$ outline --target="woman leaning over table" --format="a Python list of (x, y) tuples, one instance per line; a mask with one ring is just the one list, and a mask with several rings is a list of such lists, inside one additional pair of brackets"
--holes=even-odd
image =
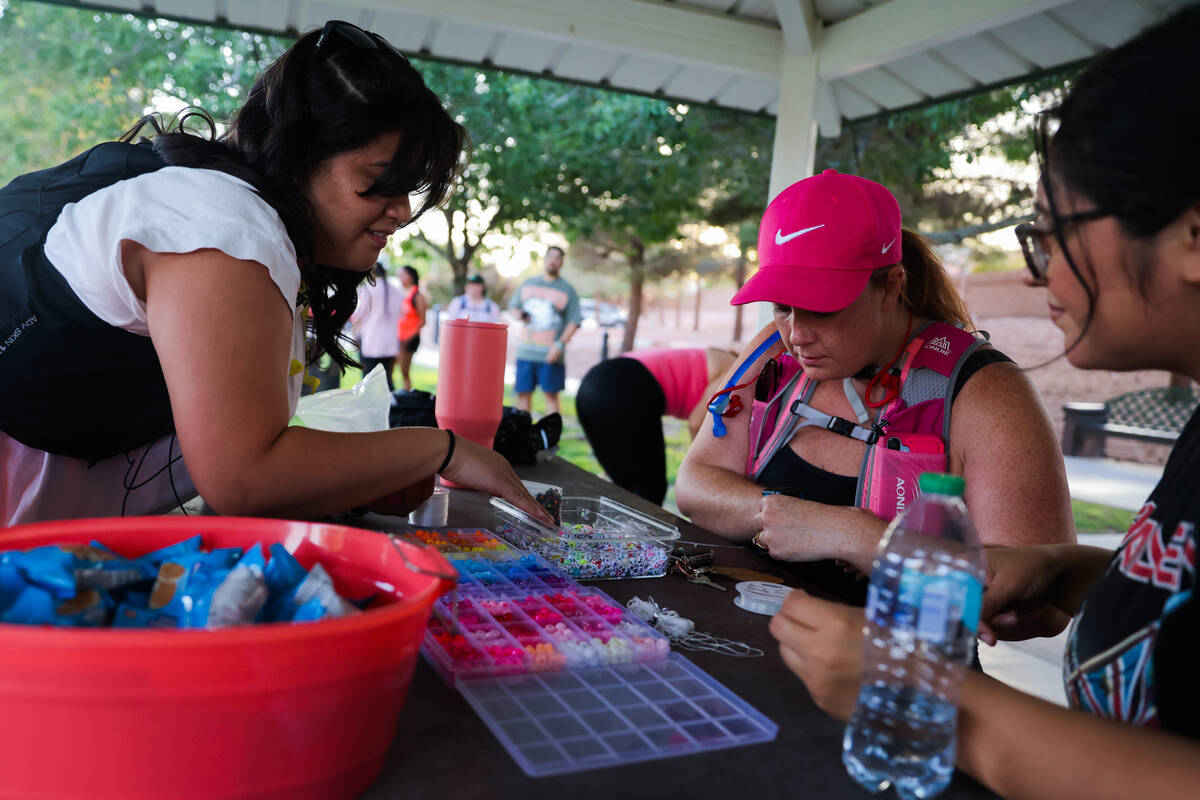
[[(423, 428), (344, 434), (290, 426), (306, 361), (304, 321), (308, 304), (316, 341), (341, 367), (351, 363), (338, 333), (355, 307), (356, 288), (368, 275), (391, 234), (448, 195), (460, 160), (465, 135), (405, 57), (382, 37), (335, 20), (303, 36), (262, 74), (220, 140), (181, 132), (158, 134), (152, 145), (111, 142), (94, 148), (64, 169), (18, 177), (0, 195), (0, 329), (26, 328), (0, 355), (0, 525), (67, 517), (151, 513), (169, 508), (197, 490), (219, 513), (317, 517), (359, 506), (404, 513), (431, 493), (435, 472), (463, 485), (497, 494), (546, 519), (503, 457), (442, 430)], [(415, 193), (423, 198), (415, 215), (408, 198)]]
[[(873, 502), (866, 502), (860, 475), (865, 455), (882, 464), (881, 447), (908, 448), (918, 456), (885, 454), (892, 463), (919, 461), (966, 477), (966, 501), (985, 544), (1013, 544), (1075, 541), (1063, 462), (1046, 412), (1030, 381), (1005, 355), (970, 334), (967, 309), (925, 238), (902, 228), (899, 206), (887, 188), (864, 178), (827, 171), (787, 187), (767, 208), (759, 233), (759, 269), (731, 302), (772, 302), (775, 319), (747, 347), (731, 373), (748, 368), (736, 381), (730, 414), (720, 418), (726, 434), (717, 437), (713, 418), (707, 419), (680, 468), (676, 486), (678, 507), (697, 523), (733, 541), (752, 542), (788, 562), (839, 558), (866, 572), (888, 519), (912, 496), (915, 480), (878, 477)], [(790, 395), (781, 402), (773, 452), (769, 438), (752, 435), (749, 411), (760, 388), (781, 397), (788, 392), (765, 379), (780, 364), (816, 382), (806, 411), (792, 405)], [(764, 353), (760, 348), (777, 332), (782, 341)], [(926, 432), (916, 436), (903, 432), (924, 425)]]
[[(1193, 798), (1200, 789), (1200, 614), (1195, 595), (1196, 522), (1200, 519), (1200, 417), (1193, 415), (1173, 450), (1161, 478), (1116, 552), (1074, 545), (989, 549), (981, 639), (1027, 639), (1041, 627), (1030, 619), (1047, 608), (1075, 616), (1065, 653), (1064, 678), (1069, 708), (1059, 708), (971, 670), (963, 686), (958, 719), (958, 765), (1006, 798)], [(1042, 117), (1038, 132), (1042, 166), (1035, 223), (1018, 231), (1034, 281), (1047, 287), (1051, 318), (1064, 333), (1069, 363), (1085, 369), (1166, 370), (1200, 378), (1200, 151), (1196, 147), (1200, 106), (1181, 97), (1179, 88), (1200, 86), (1200, 6), (1191, 6), (1101, 58), (1078, 79), (1060, 108)], [(857, 695), (862, 648), (863, 611), (793, 592), (771, 624), (785, 661), (803, 679), (818, 705), (842, 719), (849, 716)]]

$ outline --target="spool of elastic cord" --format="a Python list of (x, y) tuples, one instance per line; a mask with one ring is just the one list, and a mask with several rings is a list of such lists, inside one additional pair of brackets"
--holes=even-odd
[(741, 608), (758, 614), (773, 615), (779, 612), (785, 597), (793, 590), (788, 586), (760, 581), (749, 581), (736, 584), (736, 588), (739, 593), (738, 597), (734, 598), (734, 603)]

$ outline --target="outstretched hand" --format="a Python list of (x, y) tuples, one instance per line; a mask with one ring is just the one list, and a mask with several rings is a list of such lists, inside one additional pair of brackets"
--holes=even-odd
[(982, 601), (979, 634), (980, 641), (992, 646), (1000, 639), (1012, 641), (1057, 635), (1069, 622), (1070, 616), (1051, 605), (1051, 596), (1059, 573), (1049, 548), (1036, 546), (1021, 547), (991, 547), (986, 550), (988, 564), (985, 590)]
[(803, 680), (815, 704), (837, 719), (848, 720), (854, 708), (861, 680), (864, 619), (863, 609), (814, 597), (797, 588), (787, 596), (780, 610), (770, 621), (770, 632), (780, 643), (780, 653), (786, 665)]
[(465, 488), (478, 490), (504, 499), (542, 523), (554, 527), (555, 523), (552, 517), (530, 494), (505, 458), (493, 450), (484, 447), (463, 437), (457, 437), (453, 457), (441, 474), (445, 479)]

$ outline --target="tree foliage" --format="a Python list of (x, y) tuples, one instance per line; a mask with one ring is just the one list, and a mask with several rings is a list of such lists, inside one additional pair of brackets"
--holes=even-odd
[(1076, 70), (1067, 71), (923, 107), (847, 124), (838, 138), (819, 140), (815, 159), (816, 169), (833, 168), (871, 178), (887, 186), (896, 195), (908, 224), (936, 231), (963, 227), (973, 223), (1003, 221), (1029, 212), (1032, 206), (1032, 186), (1004, 168), (975, 177), (952, 173), (952, 158), (959, 156), (969, 164), (990, 156), (998, 158), (997, 164), (1027, 164), (1033, 156), (1032, 115), (1022, 109), (1046, 105)]
[(194, 105), (206, 109), (217, 121), (229, 118), (259, 72), (291, 44), (286, 39), (192, 24), (58, 6), (30, 0), (0, 0), (0, 94), (6, 101), (0, 116), (0, 185), (21, 173), (59, 163), (99, 142), (116, 138), (149, 110)]
[[(740, 255), (723, 263), (741, 282), (766, 198), (775, 122), (768, 118), (467, 67), (422, 61), (418, 67), (468, 132), (473, 149), (443, 215), (451, 235), (446, 243), (425, 240), (422, 245), (450, 263), (458, 292), (492, 231), (520, 235), (533, 223), (545, 223), (586, 248), (588, 265), (623, 272), (629, 285), (630, 315), (624, 347), (633, 345), (645, 282), (695, 270), (700, 260), (721, 263), (721, 257), (681, 243), (680, 225), (699, 221), (726, 227), (739, 243)], [(20, 173), (57, 163), (100, 141), (116, 137), (149, 109), (197, 104), (219, 120), (230, 117), (259, 71), (291, 43), (284, 38), (24, 0), (0, 0), (0, 89), (7, 102), (0, 112), (0, 184)], [(966, 178), (946, 175), (956, 154), (969, 160), (993, 154), (1019, 163), (1030, 160), (1033, 139), (1023, 130), (990, 122), (1023, 104), (1042, 99), (1068, 76), (1054, 76), (844, 126), (840, 138), (819, 141), (814, 164), (870, 177), (887, 185), (898, 196), (908, 224), (941, 230), (1003, 219), (1029, 210), (1029, 188), (1005, 175)]]

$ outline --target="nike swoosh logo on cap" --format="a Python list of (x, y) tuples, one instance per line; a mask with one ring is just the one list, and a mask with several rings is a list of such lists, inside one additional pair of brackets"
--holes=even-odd
[(890, 249), (896, 240), (894, 239), (881, 249), (881, 254), (887, 254)]
[(795, 238), (811, 231), (824, 227), (824, 224), (818, 225), (796, 231), (786, 235), (783, 234), (781, 229), (777, 229), (775, 240), (775, 245), (782, 245)]

